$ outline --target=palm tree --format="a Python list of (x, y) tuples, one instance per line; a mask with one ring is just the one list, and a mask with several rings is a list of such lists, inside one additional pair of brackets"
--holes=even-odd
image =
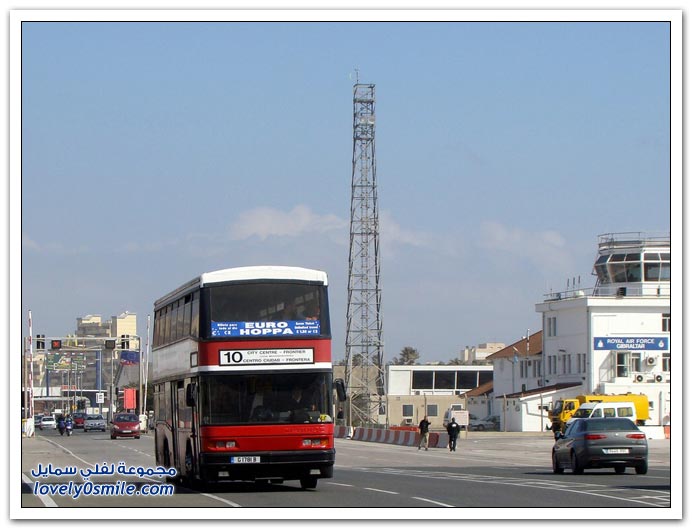
[(398, 365), (416, 365), (420, 355), (418, 350), (409, 346), (405, 346), (401, 351), (399, 357), (393, 360), (393, 364)]

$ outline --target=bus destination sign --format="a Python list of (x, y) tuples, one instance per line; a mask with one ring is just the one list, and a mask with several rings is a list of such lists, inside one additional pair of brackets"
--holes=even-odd
[(219, 350), (219, 365), (224, 366), (247, 365), (265, 365), (288, 364), (310, 364), (314, 363), (314, 351), (311, 347), (304, 349), (262, 349), (240, 350)]

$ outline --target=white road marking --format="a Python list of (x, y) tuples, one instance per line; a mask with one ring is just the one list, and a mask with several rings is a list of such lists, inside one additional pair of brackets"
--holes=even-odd
[[(45, 495), (39, 495), (41, 494), (35, 496), (47, 507), (59, 507), (49, 496)], [(22, 473), (22, 480), (31, 486), (33, 492), (33, 481), (29, 477)]]
[(233, 507), (242, 507), (241, 505), (226, 499), (210, 494), (206, 493), (202, 493), (203, 496), (225, 503)]
[(388, 494), (396, 495), (400, 494), (397, 492), (379, 489), (374, 488), (364, 487), (365, 490), (375, 491), (376, 492), (380, 492)]
[(413, 499), (431, 503), (434, 504), (444, 507), (453, 507), (455, 506), (443, 503), (428, 499), (419, 497), (413, 497)]
[[(494, 483), (502, 485), (526, 487), (533, 487), (541, 489), (554, 489), (559, 488), (563, 491), (595, 496), (657, 507), (665, 506), (670, 504), (669, 495), (664, 493), (653, 497), (664, 504), (662, 505), (654, 501), (641, 501), (642, 496), (636, 496), (628, 497), (617, 493), (624, 492), (616, 488), (612, 488), (606, 485), (599, 485), (590, 483), (568, 482), (562, 482), (547, 480), (542, 481), (533, 479), (512, 478), (482, 475), (466, 474), (458, 474), (447, 472), (414, 471), (401, 469), (388, 468), (366, 469), (362, 467), (356, 470), (368, 472), (414, 476), (432, 479), (448, 479), (480, 483)], [(578, 490), (581, 488), (602, 488), (602, 490)], [(650, 493), (656, 491), (642, 490), (639, 493)]]

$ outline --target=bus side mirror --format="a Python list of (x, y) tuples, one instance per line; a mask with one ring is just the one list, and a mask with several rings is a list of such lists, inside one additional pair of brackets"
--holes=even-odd
[(346, 393), (345, 384), (343, 380), (344, 379), (335, 379), (333, 383), (333, 385), (337, 392), (337, 397), (340, 402), (342, 402), (346, 400)]
[(191, 407), (196, 407), (196, 384), (191, 383), (186, 386), (186, 406)]

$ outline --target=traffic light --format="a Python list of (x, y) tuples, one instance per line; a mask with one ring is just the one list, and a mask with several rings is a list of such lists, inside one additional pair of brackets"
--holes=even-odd
[(45, 350), (45, 335), (41, 334), (37, 334), (36, 337), (36, 349), (37, 351), (41, 351)]
[(129, 335), (121, 335), (121, 349), (124, 350), (129, 349)]
[(106, 339), (104, 344), (106, 349), (110, 349), (111, 350), (115, 349), (116, 344), (116, 340), (112, 339)]
[(51, 349), (53, 350), (57, 350), (61, 349), (62, 342), (58, 339), (55, 339), (51, 340)]

